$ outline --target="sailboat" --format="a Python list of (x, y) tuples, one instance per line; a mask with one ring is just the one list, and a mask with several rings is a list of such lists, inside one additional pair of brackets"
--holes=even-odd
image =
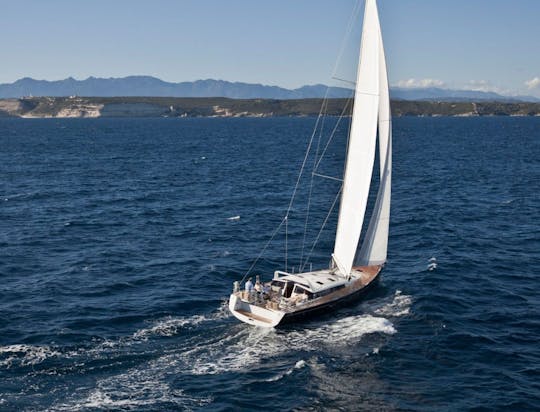
[[(340, 304), (361, 298), (375, 284), (386, 261), (389, 229), (392, 157), (391, 118), (387, 70), (376, 0), (366, 0), (364, 16), (359, 61), (346, 160), (334, 248), (328, 268), (300, 273), (292, 273), (276, 270), (270, 283), (256, 285), (258, 290), (252, 290), (253, 283), (249, 280), (246, 290), (240, 290), (240, 282), (236, 282), (229, 300), (229, 309), (236, 318), (248, 324), (264, 327), (272, 327), (316, 313), (325, 312)], [(360, 240), (365, 218), (377, 147), (377, 138), (379, 154), (379, 187), (367, 229)]]

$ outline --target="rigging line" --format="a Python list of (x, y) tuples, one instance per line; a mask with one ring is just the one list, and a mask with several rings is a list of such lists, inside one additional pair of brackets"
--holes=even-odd
[[(328, 99), (329, 87), (327, 87), (315, 125), (311, 136), (309, 142), (296, 183), (288, 206), (286, 212), (285, 217), (288, 221), (288, 217), (293, 205), (300, 182), (302, 176), (304, 171), (305, 167), (317, 130), (319, 124), (323, 115), (324, 108), (327, 103)], [(288, 226), (286, 223), (285, 236), (285, 250), (287, 255), (288, 240)]]
[[(328, 99), (329, 87), (327, 87), (321, 108), (318, 115), (312, 135), (310, 139), (297, 181), (287, 209), (285, 218), (283, 219), (274, 233), (252, 265), (245, 274), (241, 282), (243, 282), (267, 248), (269, 244), (283, 224), (288, 216), (292, 207), (305, 166), (317, 129), (317, 127), (321, 119), (325, 103)], [(345, 47), (345, 39), (350, 36), (353, 26), (360, 9), (360, 1), (358, 1), (355, 6), (348, 23), (348, 27), (343, 37), (340, 50), (334, 66), (332, 77), (336, 74), (337, 68), (343, 54)]]
[(285, 243), (285, 272), (287, 272), (287, 268), (288, 248), (288, 216), (285, 216), (285, 229), (286, 227), (285, 234), (285, 238), (286, 236)]
[[(315, 126), (310, 139), (298, 178), (285, 215), (278, 226), (275, 230), (271, 237), (265, 245), (242, 279), (240, 283), (244, 282), (244, 281), (263, 254), (280, 229), (284, 222), (287, 223), (289, 214), (296, 195), (300, 180), (302, 176), (308, 156), (310, 152), (311, 148), (317, 129), (317, 127), (321, 119), (324, 105), (324, 103), (327, 99), (328, 92), (329, 88), (327, 88), (323, 102), (316, 121)], [(285, 246), (287, 249), (288, 224), (286, 224), (286, 237)]]
[(347, 110), (352, 100), (352, 98), (348, 98), (346, 103), (331, 134), (326, 144), (324, 149), (317, 162), (314, 169), (314, 173), (318, 169), (334, 136), (340, 124), (342, 119), (344, 118), (344, 114)]
[(310, 184), (307, 203), (306, 214), (304, 225), (304, 231), (302, 241), (300, 259), (300, 267), (302, 263), (305, 247), (306, 240), (307, 236), (307, 231), (310, 213), (311, 203), (313, 184), (313, 175), (312, 175), (310, 180)]
[[(314, 177), (313, 174), (318, 157), (320, 149), (320, 144), (321, 144), (324, 125), (324, 121), (326, 117), (325, 115), (322, 120), (316, 147), (315, 154), (313, 158), (313, 163), (312, 172), (311, 176), (306, 209), (306, 215), (304, 225), (304, 230), (301, 249), (299, 268), (302, 265), (307, 235), (307, 231), (309, 220), (311, 207), (311, 203), (313, 188)], [(328, 104), (328, 100), (326, 100), (326, 104), (323, 111), (327, 114)]]
[(343, 182), (343, 179), (333, 177), (317, 173), (313, 172), (312, 175), (315, 176), (328, 179), (331, 180), (342, 182)]
[(332, 76), (333, 78), (336, 74), (339, 64), (340, 63), (345, 49), (346, 41), (349, 37), (352, 31), (354, 24), (357, 20), (358, 15), (361, 9), (360, 5), (361, 1), (358, 0), (355, 5), (352, 12), (348, 23), (347, 28), (344, 34), (341, 42), (341, 46), (332, 72)]
[(310, 138), (308, 146), (304, 157), (298, 177), (286, 212), (286, 216), (287, 218), (292, 207), (299, 185), (308, 158), (310, 153), (314, 138), (316, 134), (319, 123), (320, 123), (325, 103), (328, 98), (329, 88), (327, 88), (323, 99), (323, 103), (319, 112), (315, 125), (314, 129)]
[[(240, 283), (244, 282), (244, 281), (254, 267), (278, 232), (284, 222), (288, 222), (288, 217), (291, 210), (306, 163), (312, 146), (313, 140), (316, 134), (319, 123), (320, 123), (325, 105), (328, 99), (329, 87), (327, 87), (319, 113), (311, 136), (309, 142), (302, 164), (287, 210), (285, 215), (267, 243), (265, 245), (242, 279)], [(288, 236), (288, 224), (286, 224), (286, 234), (285, 247), (287, 250)]]
[(342, 191), (343, 187), (343, 185), (342, 184), (340, 188), (338, 191), (330, 209), (324, 221), (314, 242), (306, 259), (302, 265), (301, 271), (303, 271), (309, 260), (315, 247), (316, 246), (329, 218), (333, 211)]
[(271, 237), (267, 242), (259, 254), (245, 274), (240, 282), (241, 283), (243, 283), (254, 267), (262, 256), (265, 251), (274, 238), (285, 221), (287, 219), (283, 218), (278, 226), (273, 233)]
[(356, 82), (354, 81), (352, 81), (348, 80), (333, 76), (332, 79), (336, 80), (356, 86)]

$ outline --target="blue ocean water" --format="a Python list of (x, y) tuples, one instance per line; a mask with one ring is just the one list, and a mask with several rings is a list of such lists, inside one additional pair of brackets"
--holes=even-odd
[[(389, 258), (378, 287), (363, 301), (322, 317), (276, 330), (264, 330), (241, 324), (229, 315), (225, 303), (234, 281), (242, 277), (284, 215), (315, 120), (311, 118), (238, 119), (0, 119), (0, 410), (362, 410), (540, 410), (540, 226), (540, 118), (398, 118), (394, 125), (393, 198)], [(289, 266), (297, 265), (301, 254), (305, 256), (338, 189), (334, 181), (322, 180), (315, 183), (307, 245), (303, 248), (302, 191), (293, 210), (287, 249)], [(347, 125), (342, 124), (320, 170), (333, 177), (341, 174)], [(254, 270), (267, 276), (284, 266), (283, 232), (278, 234)], [(311, 258), (314, 266), (326, 266), (333, 242), (334, 213)]]

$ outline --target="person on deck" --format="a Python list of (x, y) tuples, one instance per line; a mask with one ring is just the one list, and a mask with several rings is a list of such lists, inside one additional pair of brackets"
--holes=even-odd
[(254, 288), (256, 292), (261, 293), (262, 293), (262, 284), (261, 284), (259, 276), (257, 274), (256, 278), (256, 282)]
[(245, 285), (245, 291), (249, 293), (251, 293), (252, 292), (254, 287), (253, 284), (251, 276), (246, 282)]

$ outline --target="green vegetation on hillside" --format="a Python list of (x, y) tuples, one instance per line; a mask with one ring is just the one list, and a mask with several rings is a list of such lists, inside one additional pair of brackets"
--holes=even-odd
[[(38, 97), (34, 98), (10, 99), (0, 99), (0, 116), (25, 117), (209, 117), (236, 117), (251, 116), (256, 117), (279, 116), (311, 116), (318, 115), (321, 109), (322, 99), (299, 99), (293, 100), (209, 98), (128, 97)], [(540, 103), (460, 102), (439, 102), (394, 100), (392, 104), (392, 112), (394, 117), (409, 116), (540, 116)], [(349, 115), (352, 107), (350, 99), (328, 99), (325, 104), (324, 113), (335, 116), (343, 114)]]

